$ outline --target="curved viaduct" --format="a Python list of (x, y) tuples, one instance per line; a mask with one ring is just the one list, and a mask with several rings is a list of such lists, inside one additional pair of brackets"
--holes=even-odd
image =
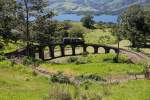
[[(28, 50), (27, 49), (27, 48), (20, 49), (10, 53), (5, 54), (5, 56), (9, 58), (13, 57), (17, 57), (30, 55), (31, 57), (36, 58), (36, 54), (38, 54), (40, 59), (45, 60), (51, 60), (57, 58), (68, 56), (71, 56), (80, 55), (76, 53), (76, 51), (77, 47), (81, 47), (82, 48), (82, 52), (81, 54), (88, 52), (87, 49), (88, 47), (92, 47), (94, 50), (93, 54), (98, 54), (98, 50), (99, 48), (103, 48), (105, 51), (105, 53), (109, 53), (112, 50), (116, 51), (114, 52), (116, 53), (120, 51), (121, 50), (117, 50), (119, 49), (115, 47), (100, 45), (96, 44), (65, 44), (57, 43), (59, 44), (55, 44), (51, 45), (53, 44), (39, 45), (35, 45), (28, 47)], [(49, 49), (49, 59), (46, 59), (44, 55), (45, 49), (47, 46)], [(66, 49), (68, 45), (71, 47), (71, 52), (73, 53), (69, 55), (65, 53), (66, 51)], [(56, 47), (60, 47), (60, 51), (59, 51), (61, 55), (59, 56), (57, 56), (55, 55), (55, 51)], [(30, 51), (28, 52), (26, 51)]]
[[(82, 52), (82, 53), (86, 53), (87, 52), (87, 48), (90, 47), (92, 47), (94, 50), (93, 54), (98, 54), (98, 50), (99, 48), (103, 48), (105, 51), (105, 53), (109, 53), (111, 51), (109, 50), (114, 50), (116, 54), (119, 50), (115, 47), (107, 46), (95, 44), (69, 44), (71, 45), (67, 44), (66, 45), (64, 44), (54, 44), (52, 45), (35, 45), (31, 47), (30, 48), (30, 56), (35, 58), (37, 53), (39, 54), (39, 58), (43, 60), (50, 60), (61, 57), (68, 56), (73, 56), (78, 55), (80, 54), (76, 54), (76, 49), (77, 47), (81, 47), (83, 51)], [(49, 49), (49, 53), (50, 59), (45, 59), (44, 54), (44, 50), (47, 46)], [(65, 48), (66, 49), (68, 45), (71, 47), (72, 54), (70, 55), (68, 55), (64, 52), (66, 52)], [(55, 48), (59, 46), (60, 47), (60, 51), (61, 55), (60, 56), (56, 56), (55, 53)], [(26, 55), (26, 53), (23, 54)]]

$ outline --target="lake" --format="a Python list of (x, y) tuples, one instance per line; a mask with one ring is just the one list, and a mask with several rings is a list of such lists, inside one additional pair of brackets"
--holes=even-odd
[[(79, 22), (80, 21), (83, 16), (84, 18), (84, 15), (70, 14), (60, 14), (62, 15), (55, 16), (54, 19), (60, 21), (68, 20), (75, 21)], [(118, 15), (99, 15), (97, 16), (98, 15), (94, 16), (94, 20), (97, 22), (101, 21), (104, 22), (109, 22), (116, 23), (117, 21)]]

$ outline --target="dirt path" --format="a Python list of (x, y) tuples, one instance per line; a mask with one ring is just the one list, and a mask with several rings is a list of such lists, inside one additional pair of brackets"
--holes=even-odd
[[(109, 76), (105, 78), (106, 80), (106, 82), (104, 83), (108, 84), (106, 83), (110, 84), (117, 83), (121, 83), (126, 82), (130, 80), (144, 80), (145, 78), (145, 76), (141, 74), (139, 75), (128, 75), (114, 76)], [(35, 68), (34, 71), (38, 74), (49, 78), (51, 76), (57, 73), (52, 73), (48, 71), (43, 68), (39, 67)], [(72, 76), (68, 76), (69, 79), (75, 81), (76, 81), (74, 77)]]
[(150, 62), (150, 57), (147, 56), (142, 53), (139, 53), (135, 52), (122, 49), (120, 51), (121, 54), (126, 54), (130, 60), (134, 63), (138, 63), (144, 61)]
[[(145, 77), (142, 73), (141, 75), (133, 75), (119, 76), (113, 76), (109, 77), (111, 76), (106, 77), (106, 81), (107, 79), (106, 83), (120, 83), (125, 82), (131, 80), (141, 80), (145, 79)], [(134, 63), (137, 63), (143, 61), (148, 61), (149, 63), (150, 59), (148, 56), (147, 56), (141, 53), (137, 53), (132, 51), (124, 50), (126, 49), (121, 49), (120, 52), (122, 54), (126, 54), (130, 60)], [(50, 77), (52, 75), (56, 73), (51, 73), (47, 71), (48, 70), (41, 68), (43, 67), (36, 67), (38, 68), (34, 69), (35, 72), (41, 75), (46, 77)], [(74, 78), (69, 76), (67, 77), (70, 77), (72, 79)]]

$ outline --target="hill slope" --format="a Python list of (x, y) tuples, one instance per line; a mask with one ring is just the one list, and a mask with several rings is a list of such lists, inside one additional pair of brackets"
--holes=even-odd
[(60, 13), (60, 12), (63, 13), (82, 13), (82, 14), (86, 12), (87, 14), (87, 12), (91, 13), (100, 14), (104, 13), (107, 14), (117, 14), (121, 11), (125, 9), (129, 6), (135, 4), (142, 4), (140, 5), (146, 4), (150, 4), (150, 0), (60, 0), (62, 1), (58, 0), (49, 0), (49, 5), (48, 9), (50, 9)]

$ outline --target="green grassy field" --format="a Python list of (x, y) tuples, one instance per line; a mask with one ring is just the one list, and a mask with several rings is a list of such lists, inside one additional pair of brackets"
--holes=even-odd
[(86, 43), (100, 44), (107, 45), (116, 43), (116, 38), (112, 35), (111, 30), (111, 29), (102, 30), (100, 29), (97, 29), (93, 30), (85, 35), (85, 39)]
[(148, 80), (140, 80), (138, 81), (131, 81), (117, 85), (113, 85), (111, 88), (112, 95), (109, 96), (104, 99), (105, 100), (149, 100), (150, 98), (150, 81)]
[[(84, 56), (72, 57), (74, 58), (70, 57), (65, 59), (66, 58), (60, 58), (62, 59), (51, 61), (54, 62), (53, 64), (49, 63), (45, 63), (40, 65), (42, 67), (52, 72), (63, 71), (61, 72), (68, 73), (77, 75), (81, 74), (92, 73), (99, 74), (100, 76), (117, 75), (128, 75), (130, 73), (141, 73), (143, 71), (143, 67), (139, 65), (134, 64), (120, 63), (113, 63), (113, 60), (112, 60), (115, 56), (115, 54), (100, 54), (96, 55), (89, 55), (85, 57)], [(69, 59), (73, 59), (73, 58), (78, 61), (76, 61), (71, 64), (67, 62)], [(120, 58), (122, 61), (126, 61), (127, 58), (123, 55), (121, 55)], [(60, 64), (54, 64), (54, 63), (58, 63), (57, 62)]]
[(46, 96), (48, 95), (49, 88), (50, 86), (48, 82), (48, 79), (41, 77), (32, 75), (32, 71), (31, 69), (26, 67), (27, 66), (20, 65), (16, 65), (13, 67), (12, 67), (10, 62), (6, 61), (2, 61), (4, 62), (0, 62), (0, 100), (41, 100)]
[[(67, 84), (62, 84), (50, 83), (50, 81), (46, 78), (39, 76), (35, 76), (32, 74), (32, 70), (28, 67), (21, 65), (16, 65), (13, 67), (12, 67), (10, 62), (6, 61), (1, 61), (0, 64), (0, 100), (42, 100), (49, 95), (49, 93), (53, 92), (55, 91), (51, 91), (53, 85), (54, 86), (58, 86), (64, 90), (62, 91), (67, 91), (71, 93), (72, 96), (74, 96), (76, 91), (77, 91), (74, 86)], [(90, 88), (86, 89), (85, 90), (85, 85), (81, 85), (78, 89), (80, 95), (88, 95), (89, 99), (91, 96), (92, 98), (94, 94), (98, 94), (103, 95), (104, 93), (108, 93), (107, 95), (103, 96), (103, 99), (106, 100), (149, 100), (150, 98), (150, 81), (148, 80), (140, 80), (136, 81), (131, 81), (119, 84), (109, 85), (107, 87), (102, 85), (102, 84), (97, 83), (93, 83), (88, 86)], [(75, 65), (71, 67), (76, 67), (80, 69), (79, 73), (80, 72), (85, 71), (93, 72), (95, 73), (101, 71), (99, 70), (97, 71), (95, 68), (97, 67), (94, 67), (94, 70), (90, 68), (87, 68), (88, 70), (85, 70), (86, 68), (82, 69), (84, 66), (84, 65), (79, 67), (78, 65)], [(69, 65), (63, 67), (63, 65), (58, 67), (61, 69), (69, 67)], [(105, 72), (108, 67), (106, 66), (107, 67), (103, 69)], [(124, 73), (127, 71), (125, 70), (120, 71)], [(129, 67), (125, 66), (123, 67), (127, 67), (126, 70)], [(58, 68), (56, 66), (52, 66), (54, 67)], [(122, 69), (118, 67), (120, 66), (117, 67), (120, 69)], [(110, 72), (110, 71), (111, 70), (107, 71)], [(53, 99), (48, 99), (51, 100)], [(96, 100), (98, 99), (93, 99)]]
[(50, 64), (45, 64), (41, 65), (42, 67), (47, 69), (48, 70), (53, 72), (54, 71), (61, 71), (65, 73), (69, 73), (73, 74), (72, 73), (77, 75), (82, 74), (94, 73), (102, 76), (115, 75), (128, 75), (130, 73), (138, 73), (142, 72), (142, 68), (140, 66), (131, 64), (130, 65), (124, 64), (120, 64), (104, 63), (94, 63), (90, 64), (85, 64), (81, 65), (71, 64), (58, 65)]
[[(150, 80), (139, 80), (129, 81), (121, 83), (115, 84), (104, 84), (92, 81), (85, 81), (85, 84), (79, 85), (81, 86), (76, 87), (73, 85), (69, 84), (51, 83), (50, 79), (42, 76), (36, 75), (28, 65), (16, 64), (13, 67), (12, 64), (9, 60), (0, 61), (0, 100), (55, 100), (53, 99), (45, 99), (51, 94), (59, 97), (59, 87), (63, 90), (60, 92), (68, 92), (73, 97), (77, 96), (76, 100), (80, 100), (78, 97), (86, 97), (89, 99), (80, 99), (83, 100), (97, 100), (97, 94), (104, 99), (102, 100), (150, 100)], [(126, 63), (127, 58), (124, 54), (120, 56), (120, 63), (114, 63), (113, 60), (115, 54), (112, 53), (108, 54), (100, 54), (96, 55), (90, 54), (88, 56), (66, 57), (47, 62), (42, 62), (39, 66), (51, 72), (62, 72), (66, 74), (75, 76), (89, 74), (95, 74), (100, 76), (106, 78), (110, 76), (126, 76), (130, 74), (135, 74), (143, 72), (143, 66), (136, 64)], [(107, 29), (103, 30), (99, 29), (90, 30), (83, 27), (81, 23), (72, 22), (72, 25), (80, 27), (86, 29), (85, 40), (87, 43), (102, 44), (107, 44), (115, 46), (117, 45), (113, 43), (117, 42), (115, 38), (111, 33), (111, 29)], [(24, 46), (23, 43), (18, 42), (16, 45), (11, 43), (6, 46), (2, 52), (5, 53), (11, 52), (15, 50)], [(130, 42), (126, 40), (120, 42), (120, 48), (131, 49), (129, 46)], [(94, 52), (93, 48), (89, 47), (87, 49), (88, 52), (92, 53)], [(56, 55), (60, 55), (58, 46), (56, 48)], [(77, 51), (78, 54), (82, 53), (82, 48), (78, 48)], [(69, 47), (65, 53), (70, 54), (72, 53)], [(145, 53), (149, 53), (149, 49), (142, 49)], [(104, 53), (104, 49), (100, 49), (99, 52)], [(44, 50), (48, 52), (48, 47)], [(70, 59), (74, 60), (76, 61), (70, 61)], [(63, 96), (67, 94), (61, 94)], [(52, 90), (55, 86), (54, 91)], [(57, 99), (60, 100), (62, 99)]]

